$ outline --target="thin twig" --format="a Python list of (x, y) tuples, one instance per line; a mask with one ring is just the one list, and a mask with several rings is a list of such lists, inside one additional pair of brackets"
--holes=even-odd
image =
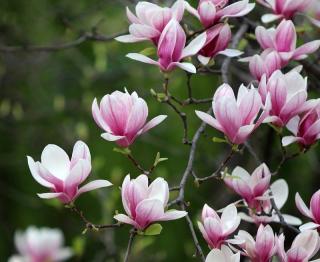
[(134, 239), (137, 233), (135, 229), (133, 229), (130, 231), (130, 235), (127, 248), (124, 260), (124, 262), (128, 262), (129, 260), (129, 258), (131, 251)]
[[(133, 154), (126, 154), (127, 157), (139, 171), (148, 176), (149, 174), (150, 176), (150, 171), (145, 170), (132, 155)], [(153, 168), (152, 169), (153, 171)]]

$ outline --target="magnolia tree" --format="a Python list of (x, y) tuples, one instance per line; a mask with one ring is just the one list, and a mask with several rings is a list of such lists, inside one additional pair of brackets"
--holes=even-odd
[[(163, 77), (163, 91), (150, 90), (156, 101), (170, 106), (181, 120), (184, 127), (183, 143), (190, 146), (187, 166), (177, 186), (153, 174), (159, 163), (167, 160), (158, 154), (151, 168), (145, 168), (136, 159), (130, 148), (139, 138), (159, 125), (166, 125), (166, 115), (148, 116), (148, 104), (138, 93), (119, 90), (92, 101), (92, 117), (101, 131), (102, 143), (114, 143), (116, 152), (125, 155), (141, 175), (128, 175), (124, 178), (120, 190), (123, 207), (117, 207), (112, 224), (96, 224), (88, 221), (86, 210), (80, 210), (75, 201), (84, 193), (94, 190), (107, 190), (113, 183), (107, 180), (93, 180), (89, 177), (92, 166), (90, 150), (84, 141), (76, 141), (71, 157), (60, 146), (49, 144), (44, 148), (39, 162), (28, 155), (27, 162), (33, 179), (46, 189), (37, 195), (43, 199), (56, 198), (84, 221), (85, 229), (98, 231), (121, 227), (130, 229), (124, 261), (131, 260), (131, 247), (137, 236), (158, 235), (169, 221), (178, 220), (183, 223), (187, 222), (194, 243), (195, 255), (200, 261), (236, 262), (243, 258), (248, 261), (261, 262), (274, 261), (293, 262), (320, 261), (314, 260), (320, 247), (318, 229), (320, 225), (320, 191), (315, 192), (308, 206), (297, 192), (295, 198), (296, 208), (310, 221), (304, 224), (299, 218), (281, 211), (289, 195), (289, 188), (280, 171), (286, 161), (307, 153), (320, 137), (320, 99), (308, 99), (308, 76), (302, 73), (303, 65), (313, 68), (306, 59), (317, 51), (320, 45), (320, 40), (309, 40), (306, 33), (302, 42), (298, 33), (299, 23), (306, 22), (316, 30), (320, 23), (319, 0), (258, 0), (257, 5), (263, 6), (265, 13), (259, 22), (246, 17), (250, 12), (254, 18), (255, 4), (245, 0), (238, 1), (218, 0), (200, 0), (197, 6), (193, 6), (187, 1), (177, 0), (170, 6), (159, 6), (151, 2), (138, 1), (134, 10), (126, 9), (127, 18), (130, 22), (129, 33), (115, 38), (119, 43), (148, 42), (150, 47), (139, 53), (128, 53), (127, 57), (146, 67), (150, 65), (158, 67)], [(15, 239), (18, 255), (12, 256), (11, 261), (30, 261), (34, 262), (61, 261), (73, 255), (69, 248), (63, 248), (63, 239), (61, 231), (30, 227), (25, 233), (17, 232)], [(238, 200), (227, 205), (214, 207), (204, 201), (201, 216), (195, 221), (187, 214), (191, 211), (196, 212), (190, 204), (193, 200), (185, 196), (186, 182), (193, 179), (196, 186), (211, 180), (217, 180), (237, 194)], [(218, 130), (221, 136), (213, 141), (225, 144), (231, 149), (215, 172), (199, 177), (193, 169), (198, 140), (206, 127)], [(260, 158), (247, 140), (264, 125), (268, 125), (281, 140), (282, 159), (274, 171)], [(211, 73), (221, 75), (221, 84), (214, 89), (213, 97), (197, 99), (192, 96), (191, 78), (193, 74)], [(251, 82), (235, 86), (230, 86), (229, 71), (232, 57), (249, 64), (247, 68), (251, 75)], [(171, 94), (170, 86), (173, 70), (185, 70), (187, 81), (188, 99), (183, 100)], [(228, 168), (229, 161), (236, 155), (245, 152), (256, 161), (256, 168), (251, 170), (238, 166), (232, 169)], [(180, 108), (207, 103), (212, 104), (205, 113), (199, 109), (187, 116)], [(202, 122), (190, 141), (187, 118), (199, 118)], [(253, 49), (245, 48), (240, 42), (248, 37), (261, 48)], [(242, 225), (244, 220), (256, 226), (254, 231), (249, 233)], [(199, 243), (202, 236), (211, 250), (208, 254)], [(285, 236), (284, 229), (292, 231), (296, 236), (293, 241)], [(86, 35), (87, 40), (96, 40), (99, 35)], [(185, 19), (191, 16), (195, 24), (187, 23)], [(175, 197), (170, 196), (170, 192), (175, 192)]]

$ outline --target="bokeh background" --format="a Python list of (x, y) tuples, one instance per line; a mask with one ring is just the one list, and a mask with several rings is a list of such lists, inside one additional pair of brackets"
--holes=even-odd
[[(149, 106), (149, 119), (161, 113), (169, 116), (165, 122), (138, 139), (132, 148), (133, 154), (144, 167), (151, 166), (157, 152), (169, 159), (157, 167), (153, 175), (165, 177), (172, 186), (178, 185), (186, 165), (190, 147), (182, 144), (183, 127), (179, 117), (168, 105), (159, 103), (150, 93), (150, 88), (161, 92), (163, 77), (157, 68), (129, 60), (124, 56), (129, 52), (137, 52), (151, 45), (147, 43), (125, 44), (114, 42), (87, 41), (72, 48), (53, 52), (0, 52), (0, 237), (0, 261), (4, 261), (15, 252), (13, 237), (17, 229), (23, 230), (30, 225), (61, 228), (65, 235), (67, 245), (73, 247), (76, 255), (69, 261), (120, 261), (126, 249), (130, 227), (126, 225), (119, 229), (82, 234), (83, 224), (79, 218), (56, 201), (39, 199), (36, 194), (45, 190), (33, 180), (27, 166), (26, 155), (39, 159), (44, 146), (50, 143), (58, 144), (70, 154), (74, 144), (79, 138), (88, 144), (93, 158), (93, 170), (89, 179), (104, 178), (113, 182), (114, 187), (98, 190), (83, 195), (76, 201), (88, 218), (96, 223), (111, 223), (116, 210), (123, 211), (119, 188), (125, 175), (129, 173), (133, 176), (140, 174), (135, 167), (122, 155), (113, 151), (114, 144), (103, 140), (100, 136), (101, 131), (94, 122), (91, 115), (91, 106), (93, 99), (126, 87), (130, 92), (135, 91), (146, 100)], [(95, 28), (98, 33), (108, 36), (126, 31), (128, 25), (125, 14), (125, 6), (133, 6), (134, 1), (116, 0), (81, 0), (75, 1), (53, 0), (1, 0), (0, 5), (0, 46), (51, 45), (73, 41), (81, 34)], [(132, 250), (132, 261), (193, 261), (194, 247), (187, 223), (183, 219), (164, 223), (161, 235), (154, 237), (137, 237)], [(304, 199), (309, 199), (312, 193), (320, 188), (319, 149), (314, 147), (307, 154), (288, 162), (281, 170), (280, 175), (290, 184), (290, 197), (283, 211), (298, 216), (294, 203), (294, 193), (299, 190)], [(190, 178), (187, 187), (186, 199), (190, 202), (189, 212), (195, 225), (204, 202), (218, 209), (238, 198), (219, 181), (208, 181), (197, 188)], [(195, 171), (198, 176), (207, 176), (215, 170), (228, 151), (228, 145), (211, 142), (213, 137), (222, 135), (208, 127), (200, 139), (195, 161)], [(274, 170), (281, 158), (279, 142), (273, 130), (265, 124), (252, 136), (250, 143), (260, 158)], [(196, 98), (206, 98), (211, 96), (221, 82), (221, 74), (211, 73), (192, 76), (193, 93)], [(179, 69), (172, 74), (169, 89), (173, 95), (182, 99), (187, 99), (186, 74)], [(233, 61), (229, 74), (233, 87), (238, 87), (241, 82), (250, 83), (247, 66)], [(194, 114), (194, 109), (206, 110), (210, 105), (191, 105), (181, 109), (188, 115), (189, 133), (190, 140), (200, 122)], [(245, 151), (230, 162), (230, 169), (237, 165), (241, 165), (251, 172), (256, 166), (256, 161)], [(239, 46), (251, 53), (257, 46), (248, 33)], [(316, 78), (310, 75), (310, 94), (314, 97), (319, 96), (320, 85)], [(314, 39), (318, 33), (307, 24), (303, 24), (301, 37)], [(249, 17), (257, 22), (263, 9), (259, 7)], [(186, 17), (190, 27), (199, 28), (199, 23), (190, 17)], [(209, 251), (196, 226), (198, 236), (205, 253)], [(243, 223), (241, 227), (255, 231), (255, 226)], [(241, 20), (231, 20), (235, 32)], [(218, 58), (213, 69), (218, 69), (223, 58)], [(318, 61), (316, 54), (309, 59), (314, 63)], [(188, 1), (195, 6), (197, 1)], [(298, 150), (292, 146), (291, 151)]]

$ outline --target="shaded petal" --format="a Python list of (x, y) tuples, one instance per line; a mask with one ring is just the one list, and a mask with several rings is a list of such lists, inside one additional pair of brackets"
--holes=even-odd
[(141, 135), (142, 134), (146, 132), (154, 127), (158, 125), (162, 122), (167, 118), (167, 115), (160, 115), (156, 117), (151, 120), (145, 125), (141, 131)]
[(99, 188), (111, 186), (113, 184), (106, 180), (95, 180), (93, 181), (92, 181), (83, 186), (78, 190), (77, 195), (78, 196), (83, 193), (94, 190)]
[(162, 218), (159, 219), (159, 221), (166, 221), (179, 219), (186, 216), (187, 214), (187, 212), (186, 211), (170, 210), (166, 212), (165, 212)]

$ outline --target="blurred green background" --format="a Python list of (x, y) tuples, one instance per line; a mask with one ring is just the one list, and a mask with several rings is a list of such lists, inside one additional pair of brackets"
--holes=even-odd
[[(133, 165), (122, 155), (113, 151), (114, 144), (103, 140), (100, 136), (102, 132), (93, 121), (91, 114), (91, 105), (94, 98), (101, 99), (103, 95), (126, 87), (130, 92), (135, 91), (146, 100), (149, 106), (149, 119), (162, 113), (169, 116), (165, 122), (138, 139), (132, 148), (133, 154), (146, 168), (152, 165), (157, 152), (170, 159), (157, 167), (153, 175), (165, 177), (172, 186), (178, 185), (186, 165), (190, 147), (182, 144), (183, 127), (178, 115), (167, 105), (159, 103), (150, 93), (150, 88), (161, 92), (163, 77), (157, 68), (130, 60), (124, 56), (129, 52), (137, 52), (151, 45), (147, 43), (124, 44), (114, 41), (104, 42), (88, 41), (76, 47), (55, 52), (32, 52), (0, 53), (0, 194), (0, 261), (4, 261), (15, 252), (13, 237), (15, 230), (24, 229), (29, 225), (56, 227), (62, 229), (66, 238), (66, 245), (74, 247), (76, 254), (70, 261), (119, 261), (123, 256), (127, 244), (130, 227), (126, 226), (115, 230), (107, 230), (96, 233), (92, 232), (82, 235), (83, 223), (79, 218), (57, 202), (39, 199), (35, 194), (46, 190), (34, 181), (28, 169), (26, 155), (39, 159), (43, 148), (50, 143), (58, 144), (70, 154), (74, 144), (79, 138), (88, 144), (93, 158), (93, 170), (89, 181), (99, 177), (111, 180), (114, 186), (82, 195), (77, 202), (88, 218), (96, 223), (111, 223), (115, 211), (123, 212), (119, 188), (125, 175), (129, 173), (133, 176), (140, 174)], [(80, 0), (76, 1), (54, 0), (1, 0), (0, 5), (0, 45), (12, 46), (45, 45), (74, 41), (82, 32), (90, 31), (95, 27), (99, 33), (107, 36), (126, 31), (128, 25), (125, 14), (125, 5), (133, 6), (128, 0)], [(132, 261), (193, 261), (194, 247), (187, 223), (183, 220), (163, 223), (162, 235), (154, 237), (137, 237), (133, 247)], [(290, 197), (284, 211), (294, 215), (299, 214), (294, 206), (294, 193), (298, 190), (306, 201), (320, 187), (319, 150), (312, 149), (307, 154), (287, 163), (280, 173), (290, 184)], [(190, 178), (187, 187), (186, 199), (190, 202), (189, 212), (195, 225), (204, 202), (218, 209), (239, 198), (218, 181), (210, 181), (197, 188)], [(198, 176), (207, 176), (215, 170), (228, 151), (228, 146), (211, 142), (213, 136), (222, 136), (216, 131), (208, 127), (200, 139), (195, 161), (195, 171)], [(263, 125), (249, 141), (260, 157), (274, 170), (281, 157), (278, 140), (271, 128)], [(193, 93), (196, 98), (210, 98), (221, 81), (219, 73), (192, 76)], [(177, 69), (171, 76), (169, 91), (181, 99), (187, 99), (186, 74)], [(191, 106), (181, 108), (188, 116), (190, 140), (200, 122), (194, 114), (194, 109), (207, 110), (209, 105)], [(247, 66), (233, 61), (230, 76), (235, 88), (248, 76)], [(244, 166), (250, 173), (257, 166), (250, 153), (245, 152), (237, 156), (229, 164), (231, 169), (237, 165)], [(209, 251), (196, 226), (197, 233), (205, 254)], [(317, 89), (311, 89), (312, 96), (317, 97), (320, 85), (316, 83)], [(254, 226), (243, 223), (242, 227), (255, 231)], [(218, 69), (223, 58), (218, 58), (214, 68)], [(196, 29), (199, 24), (189, 17), (188, 23), (193, 23)], [(254, 19), (259, 19), (259, 13), (249, 15)], [(194, 5), (198, 1), (188, 1)], [(256, 47), (254, 43), (248, 49)]]

